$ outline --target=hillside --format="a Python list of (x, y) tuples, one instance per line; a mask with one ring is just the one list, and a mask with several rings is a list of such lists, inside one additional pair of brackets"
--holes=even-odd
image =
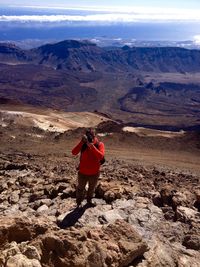
[[(5, 100), (1, 107), (0, 132), (1, 139), (0, 154), (0, 202), (0, 266), (13, 266), (62, 267), (76, 267), (80, 266), (95, 267), (164, 267), (169, 266), (198, 267), (200, 259), (199, 220), (200, 208), (199, 177), (200, 169), (199, 162), (200, 152), (199, 133), (191, 132), (164, 132), (150, 129), (132, 128), (107, 119), (95, 113), (68, 113), (14, 103)], [(102, 166), (100, 179), (95, 194), (94, 202), (96, 206), (91, 208), (84, 202), (82, 207), (76, 208), (75, 197), (78, 157), (71, 156), (71, 150), (77, 143), (86, 129), (79, 127), (83, 125), (96, 125), (99, 139), (104, 142), (106, 149), (106, 163)]]
[(53, 44), (49, 44), (33, 49), (24, 51), (10, 44), (0, 44), (0, 97), (7, 98), (29, 104), (59, 109), (66, 111), (98, 111), (106, 114), (110, 117), (135, 125), (157, 127), (161, 129), (199, 129), (200, 121), (200, 80), (199, 76), (200, 66), (200, 51), (169, 47), (142, 48), (138, 47), (130, 48), (126, 46), (121, 48), (101, 48), (87, 41), (83, 42), (68, 40)]

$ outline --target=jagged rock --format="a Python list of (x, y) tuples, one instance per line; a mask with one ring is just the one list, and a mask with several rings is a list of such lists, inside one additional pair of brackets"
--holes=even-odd
[(16, 254), (15, 256), (9, 258), (6, 263), (5, 266), (6, 267), (42, 267), (39, 261), (34, 259), (29, 259), (24, 255), (20, 254)]
[(165, 206), (167, 207), (162, 207), (162, 210), (164, 214), (165, 219), (168, 220), (172, 220), (172, 222), (175, 218), (175, 213), (173, 209), (171, 208), (173, 207), (171, 207)]
[(116, 210), (110, 210), (106, 212), (103, 212), (105, 213), (101, 216), (98, 217), (100, 218), (98, 218), (101, 224), (102, 223), (113, 223), (118, 219), (124, 219), (119, 215), (121, 214), (118, 214)]
[(170, 244), (167, 242), (163, 243), (162, 241), (158, 240), (153, 240), (149, 251), (147, 251), (144, 255), (145, 260), (144, 260), (136, 266), (139, 267), (158, 267), (156, 266), (163, 267), (174, 267), (178, 266), (183, 267), (199, 267), (200, 254), (195, 251), (189, 250), (187, 250), (179, 244), (178, 243)]
[(43, 199), (37, 200), (32, 203), (31, 202), (29, 206), (36, 210), (43, 205), (45, 205), (49, 207), (52, 203), (52, 200), (47, 198), (48, 199)]
[(41, 206), (37, 209), (37, 213), (42, 213), (48, 211), (49, 208), (47, 208), (49, 207), (45, 204)]
[(188, 204), (188, 200), (186, 194), (184, 194), (180, 192), (177, 192), (173, 195), (172, 200), (172, 205), (175, 210), (177, 207), (178, 206), (187, 206)]
[[(3, 182), (0, 186), (0, 193), (1, 193), (6, 190), (8, 190), (8, 186), (7, 182)], [(4, 178), (0, 176), (1, 182), (3, 179)]]
[(46, 198), (44, 194), (44, 193), (43, 189), (42, 191), (38, 191), (33, 193), (34, 194), (30, 194), (29, 201), (30, 202), (35, 202), (33, 201), (39, 200), (43, 198)]
[(23, 253), (27, 258), (32, 259), (41, 260), (41, 258), (38, 251), (37, 250), (34, 246), (30, 246), (30, 245), (26, 247)]
[(154, 204), (155, 205), (159, 207), (161, 207), (163, 204), (160, 193), (158, 192), (157, 192), (153, 194), (152, 199), (152, 200)]
[[(94, 201), (97, 206), (84, 208), (73, 223), (63, 230), (58, 227), (65, 217), (69, 218), (76, 205), (75, 188), (76, 173), (73, 160), (69, 158), (56, 157), (52, 154), (48, 157), (32, 157), (26, 170), (14, 169), (0, 171), (1, 186), (0, 184), (0, 266), (6, 266), (6, 257), (14, 258), (16, 264), (21, 262), (19, 258), (23, 259), (27, 266), (32, 266), (34, 260), (44, 267), (85, 266), (89, 267), (106, 266), (114, 267), (144, 264), (143, 266), (154, 267), (170, 266), (189, 267), (199, 267), (199, 213), (197, 212), (199, 200), (198, 194), (195, 201), (195, 190), (198, 191), (198, 176), (185, 175), (174, 172), (153, 170), (118, 160), (112, 160), (104, 165)], [(135, 252), (135, 246), (130, 229), (131, 224), (147, 243), (150, 250), (135, 260), (131, 257)], [(16, 165), (22, 162), (22, 158), (16, 158), (16, 155), (4, 155), (9, 159), (8, 163)], [(38, 208), (44, 206), (46, 211), (37, 212)], [(19, 196), (17, 203), (14, 196), (16, 191)], [(118, 225), (118, 218), (123, 219), (121, 226)], [(111, 227), (107, 233), (106, 230), (111, 222)], [(0, 156), (0, 170), (2, 165)], [(10, 265), (14, 261), (10, 259)], [(122, 234), (122, 229), (126, 232)]]
[(17, 246), (19, 245), (15, 242), (10, 242), (12, 243), (8, 244), (4, 251), (1, 253), (0, 258), (0, 266), (11, 267), (26, 267), (41, 267), (41, 265), (39, 261), (40, 260), (40, 256), (36, 248), (32, 246), (26, 246), (26, 247), (23, 252), (21, 249), (21, 245)]
[(200, 250), (200, 236), (196, 234), (197, 235), (193, 234), (189, 234), (187, 235), (186, 235), (183, 241), (183, 245), (187, 248), (189, 249)]
[(194, 208), (195, 206), (200, 213), (200, 190), (196, 190), (195, 195), (196, 195), (196, 199), (194, 203)]
[(12, 241), (21, 242), (30, 240), (35, 237), (39, 235), (44, 234), (48, 229), (49, 225), (51, 225), (50, 222), (42, 221), (41, 218), (38, 222), (38, 219), (25, 217), (24, 216), (22, 217), (13, 217), (1, 218), (0, 221), (0, 244), (2, 245)]
[(185, 223), (189, 223), (193, 221), (195, 222), (196, 221), (200, 222), (199, 213), (196, 211), (190, 208), (179, 206), (181, 207), (177, 207), (176, 214), (176, 216), (177, 220), (181, 220), (180, 221)]
[(111, 181), (113, 182), (100, 182), (96, 190), (96, 193), (97, 197), (103, 198), (107, 203), (111, 203), (113, 201), (117, 199), (121, 199), (122, 197), (127, 198), (131, 198), (133, 197), (133, 193), (136, 189), (137, 188), (133, 188), (124, 183), (118, 183)]
[(61, 198), (64, 199), (64, 198), (75, 197), (76, 195), (75, 187), (70, 185), (68, 185), (67, 188), (65, 188), (62, 192)]
[(172, 204), (172, 198), (174, 194), (174, 190), (172, 186), (167, 184), (168, 185), (163, 186), (160, 192), (162, 202), (163, 206), (166, 205), (167, 205), (171, 206)]
[(19, 195), (20, 191), (15, 191), (10, 195), (9, 199), (9, 203), (11, 204), (15, 204), (19, 202)]
[[(110, 224), (105, 227), (97, 229), (87, 229), (87, 228), (59, 231), (56, 236), (54, 235), (46, 235), (42, 240), (43, 246), (42, 244), (43, 257), (44, 263), (49, 266), (67, 266), (71, 267), (76, 266), (100, 267), (104, 266), (121, 267), (125, 266), (132, 262), (136, 258), (142, 256), (147, 249), (147, 245), (142, 240), (138, 233), (127, 223), (122, 220), (117, 220), (114, 224)], [(51, 265), (53, 261), (55, 265)]]

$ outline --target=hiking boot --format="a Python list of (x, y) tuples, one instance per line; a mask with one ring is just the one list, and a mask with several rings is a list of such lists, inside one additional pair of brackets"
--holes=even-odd
[(81, 201), (76, 201), (76, 208), (79, 208), (81, 205)]

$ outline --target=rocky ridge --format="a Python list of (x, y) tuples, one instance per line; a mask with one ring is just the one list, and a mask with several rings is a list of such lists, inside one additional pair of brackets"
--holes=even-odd
[(165, 266), (198, 267), (200, 260), (200, 239), (199, 234), (200, 216), (199, 177), (191, 174), (141, 166), (114, 159), (108, 160), (102, 168), (101, 176), (94, 200), (96, 206), (92, 208), (83, 203), (82, 209), (75, 209), (75, 193), (76, 179), (75, 160), (70, 157), (63, 157), (43, 156), (24, 153), (6, 154), (0, 153), (0, 177), (1, 181), (0, 194), (0, 241), (1, 247), (0, 266), (38, 266), (93, 266), (97, 267), (104, 266), (133, 266), (144, 267)]

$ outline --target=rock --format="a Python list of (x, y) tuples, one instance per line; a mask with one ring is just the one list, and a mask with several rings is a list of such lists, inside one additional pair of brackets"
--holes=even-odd
[(19, 195), (20, 191), (15, 191), (10, 195), (9, 199), (9, 203), (11, 204), (15, 204), (19, 202)]
[(191, 249), (198, 250), (200, 251), (200, 236), (196, 234), (197, 235), (193, 234), (190, 234), (186, 235), (183, 241), (183, 244), (187, 249)]
[(128, 199), (133, 197), (133, 193), (136, 189), (129, 186), (125, 183), (114, 182), (109, 181), (111, 182), (100, 182), (96, 190), (96, 196), (100, 198), (102, 198), (108, 203), (110, 203), (117, 199), (121, 199), (122, 197)]
[(196, 201), (200, 203), (200, 189), (198, 190), (196, 190), (195, 193), (196, 197)]
[(166, 207), (162, 207), (162, 210), (164, 214), (164, 216), (166, 220), (170, 220), (174, 221), (175, 217), (175, 213), (173, 209), (171, 208), (173, 207), (164, 206)]
[(159, 240), (153, 240), (149, 251), (144, 254), (144, 256), (145, 260), (136, 267), (157, 267), (155, 266), (163, 267), (167, 267), (165, 266), (172, 267), (177, 267), (174, 253), (169, 244), (165, 244), (163, 243)]
[(160, 193), (158, 192), (157, 192), (153, 194), (152, 199), (152, 200), (154, 204), (155, 205), (159, 207), (161, 207), (163, 204)]
[(98, 218), (101, 224), (102, 223), (113, 223), (118, 219), (123, 219), (117, 212), (116, 210), (108, 210), (110, 211), (106, 211), (103, 215), (99, 216), (99, 218)]
[(36, 201), (32, 203), (31, 202), (29, 206), (36, 210), (40, 207), (40, 206), (45, 205), (49, 207), (52, 203), (52, 200), (50, 199), (39, 199), (41, 200), (36, 200)]
[[(35, 247), (31, 246), (27, 246), (23, 254), (20, 248), (16, 242), (11, 242), (9, 245), (8, 243), (4, 250), (1, 254), (0, 259), (0, 266), (13, 267), (19, 266), (23, 267), (27, 266), (34, 267), (41, 267), (41, 265), (39, 261), (40, 259), (39, 253), (37, 251)], [(26, 256), (27, 254), (27, 258)]]
[(167, 205), (170, 206), (172, 205), (172, 199), (174, 192), (174, 190), (172, 186), (167, 184), (168, 185), (163, 186), (160, 192), (160, 194), (163, 206)]
[(200, 213), (200, 190), (196, 190), (195, 195), (196, 195), (196, 199), (194, 203), (194, 207), (197, 208), (197, 209)]
[(32, 260), (28, 259), (25, 255), (20, 254), (16, 254), (15, 256), (9, 258), (6, 263), (5, 267), (42, 267), (42, 266), (39, 261), (34, 259)]
[(185, 223), (189, 223), (193, 221), (195, 222), (196, 221), (200, 222), (199, 213), (196, 211), (190, 208), (179, 206), (181, 207), (177, 207), (176, 214), (176, 219), (180, 221)]
[(132, 211), (128, 217), (128, 222), (136, 227), (140, 234), (148, 240), (152, 238), (152, 234), (157, 231), (162, 226), (164, 219), (163, 213), (161, 209), (149, 203), (145, 203), (145, 198), (142, 202), (142, 198), (136, 200), (135, 209), (133, 210)]
[(37, 209), (37, 213), (42, 213), (48, 211), (49, 208), (47, 208), (49, 207), (45, 204), (41, 206)]
[(32, 259), (41, 260), (41, 258), (38, 251), (37, 250), (34, 246), (27, 246), (24, 252), (23, 253), (27, 258)]
[(15, 241), (15, 242), (19, 243), (25, 241), (29, 241), (37, 236), (45, 233), (50, 226), (51, 224), (48, 220), (48, 224), (44, 219), (40, 219), (39, 221), (35, 218), (28, 218), (24, 216), (20, 217), (14, 217), (0, 218), (0, 244), (1, 246), (9, 242)]
[(21, 252), (20, 251), (20, 250), (16, 242), (12, 242), (9, 244), (9, 248), (3, 253), (6, 254), (6, 257), (10, 257), (15, 255)]
[(44, 198), (44, 191), (42, 190), (43, 191), (38, 191), (34, 193), (30, 194), (29, 201), (29, 202), (33, 202), (37, 200), (39, 200), (43, 198)]
[(175, 192), (172, 198), (172, 206), (174, 210), (179, 206), (187, 206), (191, 204), (189, 203), (192, 203), (193, 196), (192, 193), (191, 193), (186, 190), (185, 191), (184, 193), (180, 192)]
[(144, 260), (136, 266), (139, 267), (166, 267), (166, 266), (170, 267), (174, 267), (178, 266), (183, 267), (199, 267), (200, 254), (195, 251), (183, 249), (185, 248), (178, 243), (170, 244), (167, 242), (163, 243), (163, 242), (157, 239), (154, 240), (152, 240), (152, 243), (150, 247), (150, 250), (144, 254), (144, 256), (145, 260)]
[(76, 195), (76, 193), (75, 188), (69, 185), (69, 186), (62, 191), (61, 199), (62, 197), (62, 199), (70, 197), (75, 197)]
[(200, 259), (200, 253), (194, 250), (189, 249), (185, 249), (180, 243), (174, 243), (172, 246), (172, 248), (176, 257), (177, 261), (177, 265), (181, 267), (199, 267)]
[(117, 220), (114, 224), (110, 224), (105, 227), (97, 229), (89, 229), (85, 228), (61, 231), (57, 232), (57, 236), (53, 235), (46, 235), (42, 240), (43, 246), (43, 258), (48, 266), (52, 266), (49, 262), (54, 262), (55, 266), (77, 266), (98, 267), (107, 266), (120, 267), (125, 266), (132, 262), (136, 258), (142, 256), (147, 249), (147, 246), (138, 233), (127, 223), (122, 220)]

